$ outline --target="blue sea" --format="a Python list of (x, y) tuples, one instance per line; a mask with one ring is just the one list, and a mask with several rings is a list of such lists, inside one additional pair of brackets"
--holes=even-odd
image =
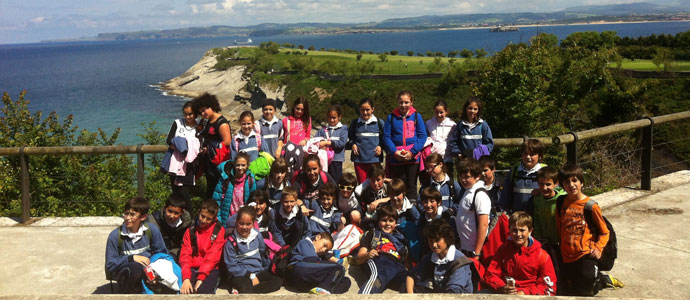
[[(181, 116), (181, 106), (187, 99), (162, 94), (154, 85), (179, 75), (197, 62), (209, 48), (229, 46), (235, 40), (245, 40), (239, 37), (222, 38), (92, 42), (47, 43), (0, 45), (0, 92), (8, 92), (14, 100), (22, 90), (26, 89), (31, 111), (56, 112), (62, 118), (72, 114), (78, 127), (93, 131), (100, 127), (110, 134), (117, 128), (121, 128), (119, 143), (130, 145), (144, 142), (138, 135), (144, 132), (142, 124), (156, 121), (159, 129), (166, 133), (173, 119)], [(485, 48), (490, 54), (501, 50), (508, 44), (528, 41), (530, 37), (543, 32), (557, 35), (561, 39), (574, 32), (583, 31), (616, 31), (618, 35), (634, 37), (655, 34), (672, 34), (690, 30), (690, 22), (663, 22), (657, 23), (552, 26), (521, 28), (519, 32), (490, 33), (485, 29), (430, 31), (367, 34), (335, 35), (274, 36), (253, 38), (254, 44), (270, 41), (323, 48), (348, 49), (381, 52), (395, 50), (405, 53), (410, 50), (424, 53), (428, 50), (447, 52), (452, 50)]]

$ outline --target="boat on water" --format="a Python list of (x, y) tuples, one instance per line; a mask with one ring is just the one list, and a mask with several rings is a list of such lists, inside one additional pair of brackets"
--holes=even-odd
[(237, 45), (244, 45), (253, 43), (253, 42), (251, 38), (249, 38), (245, 41), (240, 41), (234, 40), (234, 44)]
[(508, 27), (500, 26), (500, 25), (492, 28), (490, 28), (490, 32), (508, 32), (519, 31), (518, 27)]

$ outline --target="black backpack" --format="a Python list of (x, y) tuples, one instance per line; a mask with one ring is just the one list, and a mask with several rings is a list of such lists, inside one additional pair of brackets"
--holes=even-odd
[[(598, 262), (598, 267), (600, 271), (609, 271), (613, 268), (617, 254), (617, 241), (616, 234), (612, 225), (606, 217), (602, 215), (603, 218), (609, 231), (609, 239), (602, 252), (601, 257)], [(596, 201), (591, 199), (585, 204), (584, 213), (584, 217), (588, 227), (593, 234), (594, 238), (598, 239), (600, 229), (594, 224), (592, 214), (592, 209)], [(562, 208), (566, 195), (563, 195), (557, 198), (557, 213), (560, 217), (562, 213)]]
[[(454, 260), (449, 263), (450, 265), (446, 272), (443, 280), (442, 285), (445, 286), (452, 275), (457, 269), (466, 265), (470, 265), (471, 275), (471, 279), (474, 293), (477, 293), (479, 289), (479, 283), (481, 280), (479, 273), (472, 259), (470, 259), (463, 255), (463, 256)], [(425, 268), (422, 270), (423, 278), (433, 278), (434, 274), (434, 265), (429, 258), (432, 256), (428, 255), (429, 259), (425, 265)], [(431, 281), (435, 286), (429, 287), (435, 291), (438, 291), (441, 287), (435, 285), (435, 281)]]
[[(197, 256), (198, 254), (198, 247), (196, 234), (195, 229), (195, 225), (192, 225), (189, 229), (189, 233), (190, 243), (192, 247), (192, 256)], [(222, 226), (220, 222), (216, 221), (212, 234), (210, 238), (212, 244), (215, 241)], [(236, 243), (234, 243), (235, 248), (237, 249)]]
[[(488, 240), (489, 236), (496, 225), (501, 214), (498, 214), (493, 206), (491, 206), (491, 210), (489, 216), (494, 215), (494, 217), (489, 219), (486, 238), (485, 237), (485, 242)], [(473, 195), (473, 199), (472, 203), (471, 210), (475, 212), (475, 228), (479, 228), (478, 226), (479, 224), (477, 212), (476, 199), (477, 195), (480, 191), (485, 193), (488, 197), (489, 195), (488, 191), (484, 188), (478, 188)]]
[(284, 278), (288, 269), (289, 260), (290, 260), (293, 247), (289, 245), (283, 245), (279, 251), (275, 253), (273, 258), (270, 263), (269, 268), (270, 272), (282, 278)]

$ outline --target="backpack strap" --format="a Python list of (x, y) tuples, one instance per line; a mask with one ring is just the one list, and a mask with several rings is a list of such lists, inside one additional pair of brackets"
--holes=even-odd
[(124, 241), (122, 237), (122, 230), (120, 225), (118, 228), (118, 251), (119, 255), (122, 255), (123, 253), (123, 247)]
[[(475, 228), (479, 229), (478, 224), (479, 226), (479, 219), (478, 221), (479, 216), (477, 213), (477, 207), (476, 200), (477, 194), (480, 192), (484, 192), (488, 197), (488, 193), (486, 189), (482, 187), (475, 190), (473, 197), (472, 203), (470, 209), (470, 210), (475, 212)], [(488, 237), (488, 232), (487, 234), (487, 239)]]
[(192, 247), (192, 257), (197, 256), (198, 256), (198, 249), (196, 233), (196, 227), (194, 224), (189, 227), (189, 233), (190, 243)]
[(590, 231), (592, 231), (593, 236), (598, 236), (600, 231), (598, 227), (594, 225), (593, 218), (593, 207), (596, 203), (596, 201), (590, 198), (586, 204), (585, 203), (584, 212), (584, 217), (588, 227), (589, 227)]
[(450, 203), (457, 204), (456, 200), (457, 201), (459, 202), (459, 198), (458, 200), (456, 196), (456, 191), (454, 186), (455, 182), (452, 178), (451, 178), (449, 182), (449, 190), (450, 196), (449, 194)]
[(216, 239), (222, 226), (221, 226), (220, 222), (216, 221), (212, 234), (210, 238), (211, 243), (213, 243)]
[(369, 250), (371, 250), (375, 248), (381, 240), (382, 235), (381, 233), (376, 231), (377, 230), (373, 230), (372, 233), (372, 237)]
[(233, 247), (237, 255), (238, 253), (239, 255), (238, 250), (239, 252), (238, 245), (238, 244), (233, 235), (232, 234), (228, 236), (227, 241), (229, 241)]

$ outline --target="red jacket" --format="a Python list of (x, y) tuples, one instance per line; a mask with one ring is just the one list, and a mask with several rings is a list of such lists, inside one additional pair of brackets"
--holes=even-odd
[(184, 234), (182, 246), (179, 260), (182, 272), (182, 279), (191, 279), (192, 272), (191, 268), (198, 268), (197, 280), (204, 280), (209, 273), (218, 267), (220, 261), (225, 240), (225, 230), (221, 227), (218, 233), (217, 237), (212, 245), (210, 240), (215, 224), (215, 222), (204, 228), (195, 225), (198, 248), (197, 256), (192, 256), (192, 248), (189, 234), (190, 234), (189, 228)]
[(506, 285), (505, 276), (514, 277), (517, 291), (522, 291), (527, 295), (555, 295), (556, 289), (556, 277), (550, 256), (545, 250), (541, 249), (541, 244), (536, 240), (530, 237), (531, 245), (526, 247), (519, 248), (514, 244), (510, 238), (500, 247), (491, 262), (484, 277), (485, 284), (490, 288), (495, 290)]

